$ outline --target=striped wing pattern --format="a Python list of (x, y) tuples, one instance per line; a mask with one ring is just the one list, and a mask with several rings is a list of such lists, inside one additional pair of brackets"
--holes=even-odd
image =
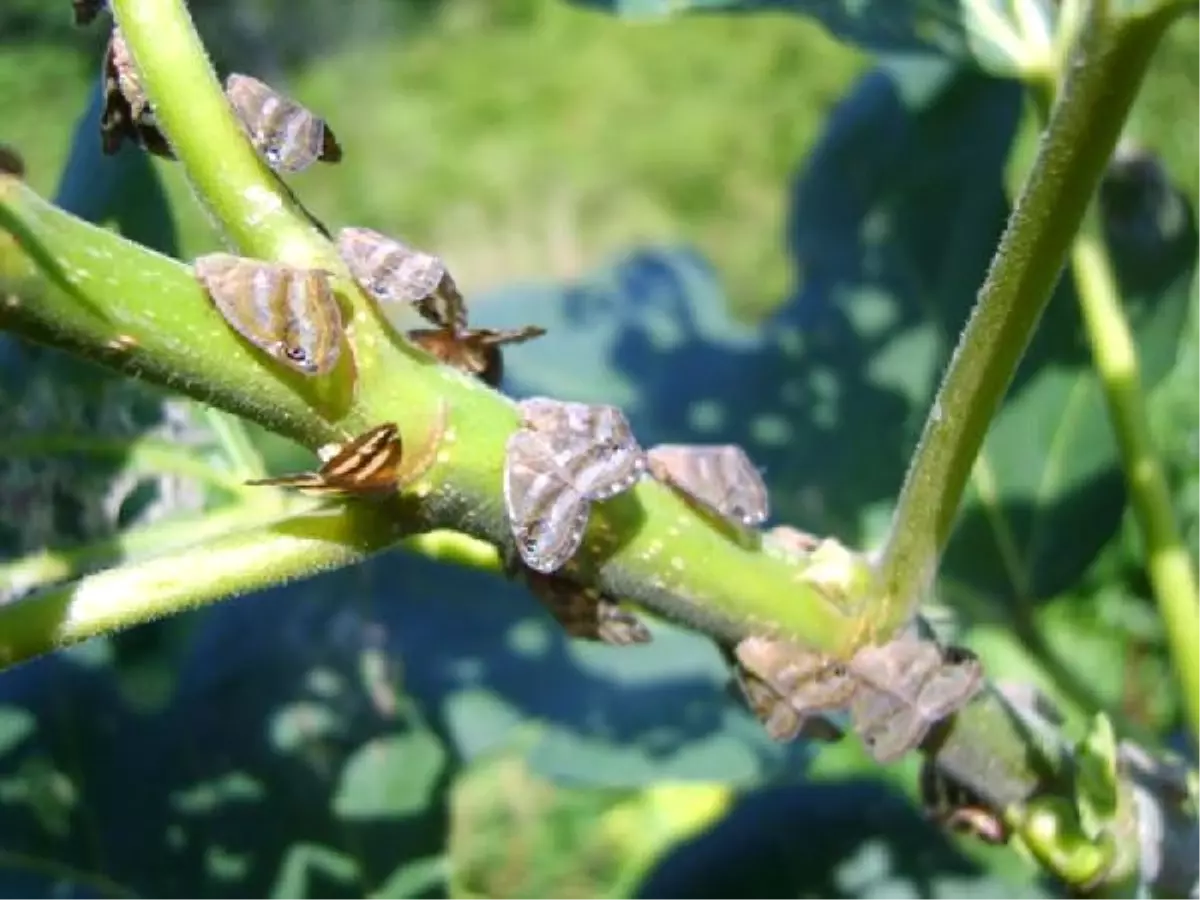
[(457, 333), (448, 328), (410, 330), (407, 334), (408, 339), (443, 362), (460, 370), (476, 376), (491, 387), (497, 387), (503, 376), (503, 359), (500, 348), (505, 345), (524, 342), (545, 335), (546, 329), (534, 326), (500, 330), (486, 329), (466, 329)]
[(414, 304), (420, 315), (437, 326), (459, 332), (466, 327), (466, 311), (465, 302), (445, 264), (439, 257), (416, 249), (400, 241), (368, 228), (352, 227), (340, 230), (337, 241), (339, 252), (357, 283), (378, 302)]
[(228, 324), (246, 339), (293, 369), (307, 375), (325, 374), (333, 369), (340, 355), (343, 332), (340, 311), (327, 272), (297, 268), (218, 253), (200, 257), (194, 263), (195, 274)]
[(248, 481), (249, 485), (268, 485), (300, 489), (313, 493), (343, 496), (370, 495), (396, 491), (420, 477), (433, 465), (448, 424), (449, 404), (443, 400), (439, 402), (438, 417), (425, 444), (415, 453), (405, 452), (396, 423), (384, 423), (372, 428), (343, 445), (316, 471)]
[(769, 513), (769, 502), (767, 489), (759, 473), (743, 450), (735, 445), (690, 445), (664, 444), (652, 448), (648, 454), (648, 465), (656, 478), (670, 484), (726, 519), (753, 528), (765, 521)]
[(560, 468), (570, 473), (571, 483), (587, 501), (603, 501), (632, 487), (645, 471), (646, 459), (622, 411), (615, 406), (565, 402), (539, 397), (522, 401), (519, 405), (525, 426), (545, 435)]
[(393, 488), (397, 483), (402, 456), (402, 448), (397, 425), (393, 423), (385, 423), (369, 430), (345, 444), (316, 471), (248, 481), (249, 485), (269, 485), (296, 488), (311, 492), (343, 495), (375, 493)]
[(519, 428), (509, 439), (506, 448), (503, 491), (506, 509), (519, 553), (526, 564), (536, 572), (547, 574), (564, 566), (579, 548), (585, 531), (589, 513), (589, 504), (572, 485), (570, 473), (560, 467), (551, 448), (540, 435)]
[(576, 638), (621, 646), (648, 643), (652, 638), (651, 633), (637, 617), (621, 609), (619, 604), (595, 589), (578, 584), (565, 577), (526, 570), (523, 577), (526, 584), (534, 595), (556, 619), (567, 634)]
[(233, 73), (226, 79), (226, 96), (255, 149), (266, 161), (272, 170), (279, 173), (295, 173), (305, 170), (318, 160), (336, 163), (341, 157), (341, 149), (325, 120), (260, 80), (244, 74)]

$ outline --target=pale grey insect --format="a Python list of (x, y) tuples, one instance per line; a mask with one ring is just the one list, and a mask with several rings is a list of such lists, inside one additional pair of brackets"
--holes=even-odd
[(342, 152), (332, 131), (325, 120), (258, 79), (243, 74), (233, 73), (226, 80), (226, 96), (252, 144), (274, 172), (281, 173), (296, 173), (304, 170), (317, 161), (336, 162), (341, 159)]
[(889, 643), (861, 648), (849, 663), (861, 686), (849, 705), (855, 729), (874, 758), (882, 764), (892, 762), (918, 746), (932, 726), (960, 708), (982, 687), (982, 667), (977, 657), (962, 648), (944, 648), (909, 631)]
[(573, 486), (572, 473), (560, 464), (552, 447), (542, 435), (519, 428), (507, 441), (503, 480), (503, 493), (510, 526), (521, 558), (534, 571), (546, 574), (553, 572), (565, 565), (580, 547), (586, 528), (590, 509), (589, 503)]
[(769, 513), (769, 502), (767, 489), (759, 473), (743, 450), (735, 445), (696, 445), (664, 444), (652, 448), (647, 455), (650, 472), (658, 479), (673, 486), (723, 517), (747, 527), (754, 527), (765, 521)]
[(436, 256), (416, 249), (400, 241), (368, 228), (346, 227), (339, 232), (337, 242), (339, 252), (358, 285), (380, 303), (412, 303), (425, 319), (456, 334), (466, 326), (467, 320), (465, 302), (443, 260)]
[(194, 273), (227, 323), (246, 339), (293, 369), (307, 375), (319, 375), (331, 371), (339, 358), (343, 336), (341, 315), (328, 273), (320, 270), (302, 269), (221, 253), (198, 257), (193, 264)]
[(631, 488), (646, 471), (646, 456), (636, 440), (624, 413), (615, 406), (565, 402), (537, 396), (522, 401), (518, 405), (525, 426), (541, 434), (552, 449), (556, 463), (568, 474), (576, 491), (588, 501), (603, 501)]

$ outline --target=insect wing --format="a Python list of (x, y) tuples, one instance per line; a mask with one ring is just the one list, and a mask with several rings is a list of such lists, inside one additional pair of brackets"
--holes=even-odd
[(249, 481), (249, 485), (270, 485), (297, 488), (319, 493), (352, 494), (365, 494), (389, 489), (395, 486), (402, 455), (402, 446), (398, 436), (398, 427), (393, 423), (386, 423), (369, 430), (345, 444), (317, 471)]
[(520, 403), (521, 412), (527, 425), (542, 434), (553, 448), (560, 467), (568, 471), (576, 490), (587, 500), (600, 501), (614, 496), (631, 487), (644, 473), (646, 465), (645, 455), (635, 439), (625, 416), (617, 407), (558, 401), (547, 398), (530, 398)]
[(339, 253), (359, 285), (380, 303), (414, 303), (420, 315), (434, 324), (457, 333), (466, 326), (465, 303), (441, 258), (414, 248), (398, 240), (368, 228), (349, 227), (341, 230), (338, 236)]
[(661, 480), (666, 481), (723, 517), (749, 527), (761, 524), (768, 516), (768, 492), (758, 472), (742, 449), (735, 445), (659, 445), (648, 452), (648, 461), (652, 472)]
[(340, 354), (343, 332), (340, 312), (327, 273), (317, 270), (304, 270), (218, 253), (198, 258), (194, 264), (194, 271), (223, 317), (244, 338), (295, 370), (307, 375), (325, 374), (333, 369)]
[(407, 335), (411, 341), (446, 364), (476, 376), (492, 387), (498, 386), (503, 376), (503, 364), (500, 347), (506, 344), (519, 343), (544, 335), (545, 329), (535, 326), (527, 326), (522, 328), (503, 330), (479, 329), (457, 333), (447, 328), (410, 330)]
[[(323, 119), (263, 82), (250, 76), (233, 73), (226, 80), (226, 96), (255, 148), (274, 171), (281, 173), (295, 173), (305, 170), (325, 155), (327, 125)], [(331, 145), (340, 160), (340, 148), (333, 139)]]
[(519, 553), (526, 564), (536, 572), (547, 574), (564, 566), (579, 548), (585, 531), (589, 513), (588, 503), (572, 486), (569, 475), (558, 465), (552, 452), (539, 435), (520, 429), (508, 439), (504, 470), (504, 496), (507, 513)]
[(111, 65), (116, 74), (119, 90), (129, 104), (133, 119), (139, 122), (149, 111), (149, 102), (141, 83), (140, 76), (127, 45), (119, 28), (113, 27), (108, 50), (111, 55)]
[(336, 454), (323, 464), (318, 473), (324, 483), (333, 489), (348, 493), (368, 493), (390, 489), (396, 486), (402, 457), (402, 444), (396, 424), (386, 423), (370, 430), (346, 444)]
[(100, 132), (102, 152), (106, 155), (112, 155), (118, 151), (125, 140), (129, 140), (151, 153), (166, 159), (174, 159), (174, 153), (162, 132), (158, 129), (153, 113), (141, 87), (140, 80), (119, 29), (115, 27), (111, 31), (102, 62), (102, 75), (103, 95), (100, 116)]

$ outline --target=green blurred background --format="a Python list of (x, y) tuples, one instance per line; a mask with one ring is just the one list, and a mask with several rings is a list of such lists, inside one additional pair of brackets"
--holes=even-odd
[[(358, 224), (395, 233), (446, 258), (466, 294), (504, 299), (503, 285), (534, 281), (572, 281), (639, 246), (689, 245), (707, 260), (734, 316), (752, 323), (767, 317), (804, 283), (786, 244), (790, 186), (825, 127), (831, 110), (872, 63), (868, 55), (833, 40), (812, 20), (781, 13), (631, 23), (558, 0), (229, 0), (194, 3), (198, 26), (218, 64), (265, 77), (328, 118), (347, 154), (343, 166), (315, 168), (291, 184), (330, 227)], [(462, 896), (629, 896), (661, 853), (721, 817), (734, 798), (726, 786), (666, 779), (643, 790), (566, 786), (532, 773), (521, 749), (492, 751), (453, 776), (451, 857)], [(32, 186), (52, 197), (97, 73), (104, 29), (73, 30), (66, 0), (5, 0), (0, 11), (0, 140), (22, 150)], [(1191, 198), (1200, 197), (1200, 23), (1193, 19), (1173, 30), (1136, 110), (1129, 132), (1162, 156), (1173, 181)], [(763, 890), (745, 896), (915, 896), (877, 873), (892, 866), (867, 842), (846, 856), (849, 874), (817, 893)], [(184, 260), (219, 246), (178, 168), (156, 161), (172, 204)], [(1170, 422), (1200, 422), (1188, 392), (1176, 389), (1160, 417), (1184, 485), (1193, 481), (1191, 429)], [(958, 848), (1011, 880), (937, 895), (1006, 895), (1005, 883), (1029, 884), (1037, 872), (1010, 854)], [(856, 745), (823, 751), (809, 774), (817, 781), (874, 772)], [(758, 840), (758, 868), (783, 872), (803, 864), (803, 848), (785, 834), (766, 863)], [(1032, 147), (1033, 132), (1025, 122), (1008, 176), (1017, 179)], [(917, 763), (905, 762), (886, 775), (911, 797)], [(708, 853), (739, 856), (735, 833)], [(1095, 597), (1122, 580), (1107, 574), (1086, 595)], [(1192, 328), (1183, 351), (1184, 363), (1196, 353)], [(649, 895), (699, 895), (694, 889)]]

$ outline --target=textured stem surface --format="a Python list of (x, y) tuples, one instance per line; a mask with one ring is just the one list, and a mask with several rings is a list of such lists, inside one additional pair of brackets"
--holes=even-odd
[(1032, 168), (1014, 208), (976, 302), (929, 413), (898, 502), (880, 566), (883, 597), (887, 598), (886, 617), (879, 626), (885, 633), (911, 617), (935, 575), (974, 464), (994, 416), (1064, 268), (1073, 241), (1099, 183), (1159, 40), (1177, 12), (1171, 8), (1146, 16), (1117, 16), (1103, 0), (1094, 0), (1087, 11), (1077, 43), (1069, 57), (1061, 94), (1053, 109)]

